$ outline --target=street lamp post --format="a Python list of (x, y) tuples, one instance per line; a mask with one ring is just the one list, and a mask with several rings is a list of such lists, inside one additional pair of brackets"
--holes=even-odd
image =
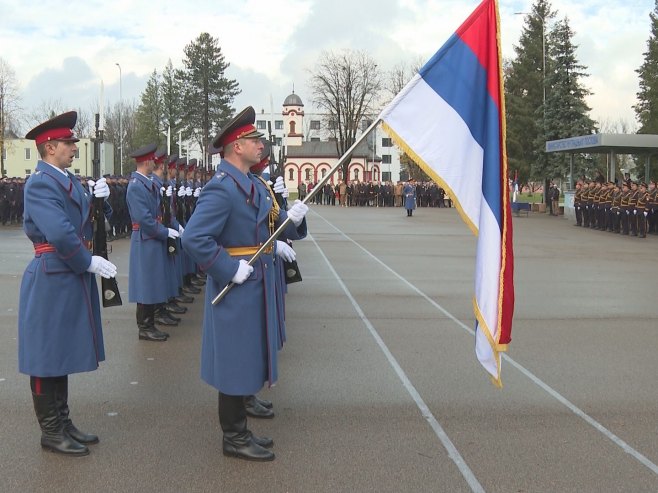
[(114, 64), (119, 68), (120, 80), (119, 79), (120, 85), (120, 94), (119, 117), (119, 136), (120, 158), (120, 174), (123, 175), (123, 136), (122, 113), (122, 70), (120, 65), (118, 62)]

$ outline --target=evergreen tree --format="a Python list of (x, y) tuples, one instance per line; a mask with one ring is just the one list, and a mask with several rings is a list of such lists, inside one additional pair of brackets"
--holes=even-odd
[(652, 134), (658, 134), (658, 0), (656, 0), (654, 11), (650, 13), (651, 25), (651, 34), (647, 43), (647, 50), (644, 54), (644, 61), (640, 68), (636, 70), (639, 76), (639, 85), (640, 89), (637, 95), (638, 103), (633, 107), (640, 127), (637, 133)]
[[(588, 75), (585, 71), (586, 67), (578, 63), (575, 46), (572, 41), (574, 34), (569, 25), (568, 18), (557, 22), (549, 36), (548, 43), (550, 47), (547, 59), (547, 91), (546, 102), (543, 109), (544, 117), (536, 143), (536, 148), (544, 150), (546, 141), (590, 134), (595, 131), (595, 123), (588, 115), (590, 110), (584, 98), (592, 93), (580, 81)], [(569, 174), (570, 156), (565, 153), (546, 154), (546, 160), (538, 160), (546, 166), (536, 172), (546, 178), (564, 177)], [(574, 158), (574, 176), (591, 175), (592, 158), (576, 154)]]
[(182, 78), (181, 70), (174, 70), (171, 60), (169, 60), (163, 71), (161, 81), (161, 90), (163, 106), (163, 133), (170, 129), (171, 145), (171, 154), (175, 153), (174, 143), (178, 134), (178, 131), (182, 129), (183, 107), (181, 82)]
[(543, 106), (546, 77), (544, 71), (546, 48), (545, 44), (548, 24), (555, 14), (548, 0), (536, 0), (526, 18), (526, 22), (519, 40), (519, 45), (515, 47), (516, 58), (504, 65), (506, 102), (507, 136), (507, 150), (510, 170), (519, 170), (519, 182), (524, 183), (529, 180), (542, 177), (537, 172), (542, 166), (540, 161), (544, 159), (544, 146), (537, 147), (538, 136), (543, 125)]
[(144, 145), (155, 143), (159, 145), (165, 140), (162, 132), (163, 110), (163, 102), (160, 77), (155, 69), (147, 82), (146, 87), (141, 96), (141, 101), (136, 113), (135, 134), (133, 145), (138, 148)]
[[(651, 27), (651, 34), (647, 42), (647, 50), (644, 54), (644, 61), (640, 68), (636, 70), (639, 76), (639, 85), (640, 89), (637, 95), (638, 103), (633, 107), (639, 126), (638, 133), (643, 134), (658, 134), (658, 0), (655, 3), (654, 11), (650, 13)], [(655, 161), (655, 156), (650, 156), (650, 176), (654, 179), (657, 175), (653, 168), (653, 164)], [(635, 167), (641, 170), (642, 164), (636, 161)]]
[(216, 132), (233, 114), (232, 101), (240, 92), (237, 81), (226, 78), (225, 72), (229, 65), (226, 61), (217, 40), (207, 33), (201, 33), (198, 38), (186, 46), (184, 50), (185, 57), (183, 61), (184, 68), (181, 74), (183, 89), (184, 132), (198, 142), (205, 156), (204, 164), (209, 163), (208, 145)]

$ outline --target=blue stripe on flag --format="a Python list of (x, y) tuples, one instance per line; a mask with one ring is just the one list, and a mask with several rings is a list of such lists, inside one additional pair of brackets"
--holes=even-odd
[(500, 116), (497, 106), (487, 91), (487, 73), (473, 52), (457, 35), (453, 35), (419, 72), (425, 82), (460, 115), (476, 141), (484, 150), (482, 189), (483, 195), (501, 228), (503, 223), (500, 176), (501, 165), (500, 158)]

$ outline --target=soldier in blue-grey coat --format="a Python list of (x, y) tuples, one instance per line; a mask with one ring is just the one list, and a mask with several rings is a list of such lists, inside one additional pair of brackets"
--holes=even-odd
[(155, 326), (155, 305), (167, 301), (170, 294), (164, 269), (167, 264), (166, 253), (166, 238), (177, 238), (181, 235), (178, 230), (163, 226), (160, 207), (161, 185), (153, 181), (152, 174), (155, 164), (156, 145), (152, 144), (134, 151), (131, 155), (136, 161), (136, 171), (132, 172), (127, 191), (127, 203), (132, 223), (129, 269), (129, 301), (137, 303), (136, 315), (139, 339), (150, 341), (166, 341), (169, 335)]
[[(207, 274), (207, 279), (201, 359), (201, 378), (219, 391), (219, 419), (223, 434), (223, 454), (255, 461), (274, 460), (274, 454), (266, 449), (274, 443), (268, 438), (255, 436), (248, 429), (243, 396), (257, 393), (266, 382), (273, 384), (277, 378), (277, 336), (275, 283), (273, 259), (274, 251), (266, 252), (251, 267), (247, 262), (279, 225), (289, 217), (288, 237), (297, 238), (305, 234), (305, 217), (308, 207), (297, 201), (287, 213), (275, 207), (265, 184), (249, 172), (250, 167), (260, 162), (263, 146), (259, 138), (263, 135), (254, 128), (255, 114), (253, 107), (248, 107), (231, 120), (213, 140), (214, 147), (222, 147), (224, 155), (213, 178), (208, 182), (201, 193), (194, 212), (182, 236), (183, 247)], [(230, 281), (236, 285), (216, 306), (210, 302)]]
[[(20, 372), (29, 375), (35, 412), (42, 431), (41, 444), (43, 448), (71, 456), (89, 455), (88, 444), (98, 443), (98, 436), (78, 431), (69, 417), (68, 394), (68, 374), (92, 371), (105, 359), (98, 290), (95, 273), (107, 278), (116, 276), (116, 266), (107, 260), (90, 252), (92, 234), (92, 196), (108, 198), (110, 191), (105, 179), (89, 183), (90, 189), (85, 188), (68, 170), (75, 156), (77, 139), (72, 131), (77, 119), (77, 112), (67, 112), (43, 123), (28, 132), (26, 139), (34, 139), (41, 158), (24, 189), (24, 232), (33, 243), (35, 254), (26, 269), (21, 282), (18, 321), (18, 359)], [(106, 202), (106, 216), (111, 212)]]
[(403, 193), (405, 206), (407, 212), (407, 216), (410, 217), (413, 215), (413, 211), (416, 207), (416, 190), (415, 181), (412, 177), (405, 185), (403, 189)]

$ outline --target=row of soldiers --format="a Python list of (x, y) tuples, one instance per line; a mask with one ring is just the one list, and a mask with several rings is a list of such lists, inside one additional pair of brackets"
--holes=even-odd
[(24, 202), (23, 193), (25, 182), (24, 178), (12, 178), (4, 177), (0, 182), (0, 218), (2, 225), (13, 224), (21, 224), (23, 218)]
[(647, 233), (658, 234), (658, 191), (655, 180), (651, 180), (648, 186), (645, 182), (635, 182), (628, 180), (622, 182), (621, 186), (617, 183), (610, 181), (604, 184), (598, 181), (577, 183), (574, 198), (574, 204), (576, 216), (576, 225), (588, 228), (645, 238)]
[[(187, 158), (179, 158), (177, 154), (167, 157), (160, 157), (167, 162), (158, 163), (163, 169), (163, 179), (171, 183), (176, 193), (178, 209), (178, 217), (184, 222), (188, 220), (194, 207), (198, 193), (209, 178), (204, 170), (197, 168), (197, 159), (191, 159), (188, 164)], [(121, 176), (106, 176), (107, 182), (112, 193), (108, 199), (112, 208), (113, 213), (109, 221), (110, 227), (108, 234), (108, 241), (117, 238), (129, 237), (131, 233), (131, 221), (126, 200), (126, 195), (129, 179)]]
[[(401, 181), (394, 185), (392, 181), (380, 183), (376, 181), (372, 182), (361, 182), (357, 180), (353, 182), (340, 180), (336, 185), (327, 184), (315, 195), (313, 203), (320, 205), (338, 205), (350, 207), (356, 206), (361, 207), (402, 207), (404, 203), (404, 192), (405, 182)], [(445, 190), (433, 182), (415, 182), (417, 202), (418, 207), (451, 207), (452, 203)], [(299, 198), (303, 199), (307, 193), (314, 189), (315, 185), (311, 183), (301, 183), (298, 188)]]

